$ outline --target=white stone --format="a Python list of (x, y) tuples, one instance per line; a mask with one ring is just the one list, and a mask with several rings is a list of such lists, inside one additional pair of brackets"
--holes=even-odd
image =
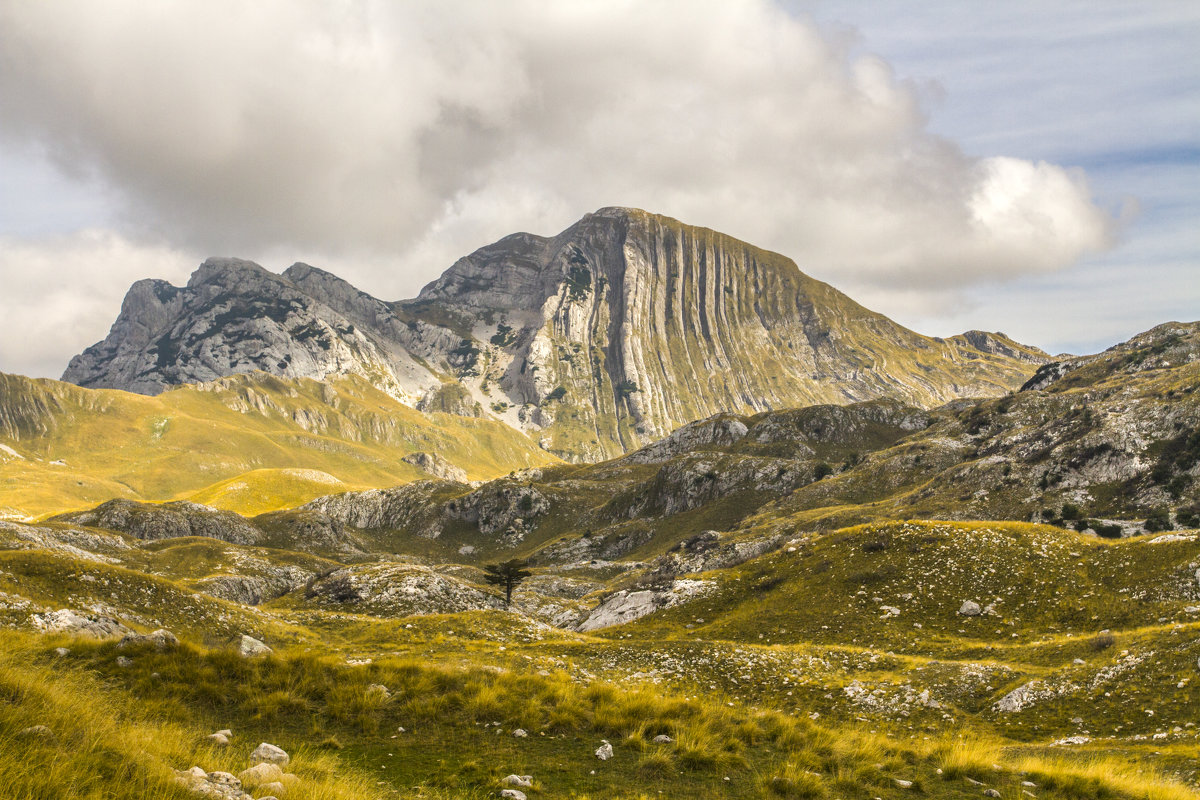
[(250, 755), (251, 760), (253, 760), (281, 765), (286, 765), (290, 759), (289, 755), (282, 749), (272, 744), (262, 742)]

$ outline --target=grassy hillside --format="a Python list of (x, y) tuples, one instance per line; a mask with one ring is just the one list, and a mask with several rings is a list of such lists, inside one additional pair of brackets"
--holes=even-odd
[[(278, 744), (291, 754), (289, 798), (395, 797), (462, 798), (495, 797), (507, 774), (532, 776), (532, 797), (859, 797), (900, 798), (918, 795), (952, 798), (981, 797), (981, 786), (995, 787), (1002, 797), (1020, 797), (1024, 786), (1036, 788), (1039, 798), (1181, 800), (1196, 796), (1186, 788), (1147, 771), (1135, 771), (1112, 759), (1041, 754), (988, 739), (969, 742), (950, 735), (910, 742), (855, 728), (832, 729), (801, 718), (704, 697), (684, 698), (597, 681), (583, 684), (560, 672), (537, 675), (489, 668), (484, 662), (451, 668), (394, 657), (355, 667), (322, 656), (297, 654), (250, 661), (219, 649), (128, 647), (53, 639), (40, 641), (6, 632), (0, 664), (0, 690), (9, 702), (0, 707), (0, 775), (10, 797), (184, 798), (190, 795), (173, 782), (173, 772), (194, 765), (236, 773), (252, 764), (247, 754), (259, 740)], [(204, 737), (222, 727), (234, 732), (229, 746), (216, 747)], [(612, 760), (601, 761), (592, 753), (606, 741), (614, 747)], [(51, 648), (65, 644), (71, 652), (59, 657)], [(21, 733), (39, 724), (49, 732)]]
[(516, 469), (555, 462), (525, 436), (498, 422), (417, 412), (355, 377), (325, 383), (309, 380), (285, 380), (258, 373), (223, 379), (210, 384), (179, 387), (154, 398), (110, 390), (89, 390), (54, 381), (0, 374), (0, 512), (20, 518), (93, 505), (113, 497), (157, 501), (188, 498), (237, 511), (256, 513), (291, 505), (343, 488), (383, 487), (430, 476), (401, 459), (417, 451), (436, 452), (475, 479), (493, 478)]

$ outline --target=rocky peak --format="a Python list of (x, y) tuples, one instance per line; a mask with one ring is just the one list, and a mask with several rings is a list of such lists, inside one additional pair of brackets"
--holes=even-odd
[(127, 294), (119, 316), (106, 339), (73, 358), (62, 379), (90, 388), (117, 388), (153, 395), (172, 385), (210, 381), (223, 376), (259, 370), (288, 377), (323, 378), (332, 374), (370, 374), (378, 385), (393, 392), (403, 392), (384, 352), (344, 317), (286, 279), (244, 259), (210, 258), (200, 265), (183, 289), (160, 281), (138, 281)]

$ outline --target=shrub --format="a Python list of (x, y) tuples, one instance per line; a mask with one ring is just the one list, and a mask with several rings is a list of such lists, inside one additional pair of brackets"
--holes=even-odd
[(1188, 528), (1195, 528), (1200, 527), (1200, 515), (1193, 509), (1184, 508), (1176, 510), (1176, 519), (1179, 525)]
[(1091, 521), (1090, 526), (1100, 537), (1115, 539), (1121, 538), (1123, 530), (1119, 524), (1107, 524), (1096, 521)]
[(1158, 532), (1171, 529), (1171, 524), (1169, 514), (1166, 509), (1157, 509), (1150, 514), (1143, 524), (1144, 529), (1148, 532)]
[(824, 462), (820, 462), (814, 468), (814, 481), (819, 481), (828, 476), (833, 474), (834, 470), (832, 466)]
[(1081, 512), (1078, 506), (1070, 503), (1066, 503), (1062, 506), (1061, 517), (1064, 520), (1079, 520), (1082, 516)]
[(1111, 647), (1115, 644), (1115, 638), (1112, 633), (1106, 631), (1102, 631), (1092, 638), (1089, 643), (1090, 649), (1097, 652), (1102, 651)]

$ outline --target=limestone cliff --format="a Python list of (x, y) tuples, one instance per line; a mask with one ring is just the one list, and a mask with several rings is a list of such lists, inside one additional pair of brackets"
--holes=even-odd
[(847, 403), (886, 396), (928, 407), (956, 397), (998, 395), (1018, 386), (1047, 356), (999, 335), (974, 331), (948, 340), (921, 336), (859, 305), (830, 286), (806, 276), (788, 259), (716, 232), (637, 210), (608, 208), (587, 216), (552, 240), (518, 233), (464, 258), (403, 308), (474, 323), (473, 361), (458, 373), (472, 386), (494, 398), (492, 407), (540, 437), (545, 447), (562, 455), (591, 458), (616, 454), (661, 437), (682, 424), (722, 411), (744, 413), (820, 403)]

